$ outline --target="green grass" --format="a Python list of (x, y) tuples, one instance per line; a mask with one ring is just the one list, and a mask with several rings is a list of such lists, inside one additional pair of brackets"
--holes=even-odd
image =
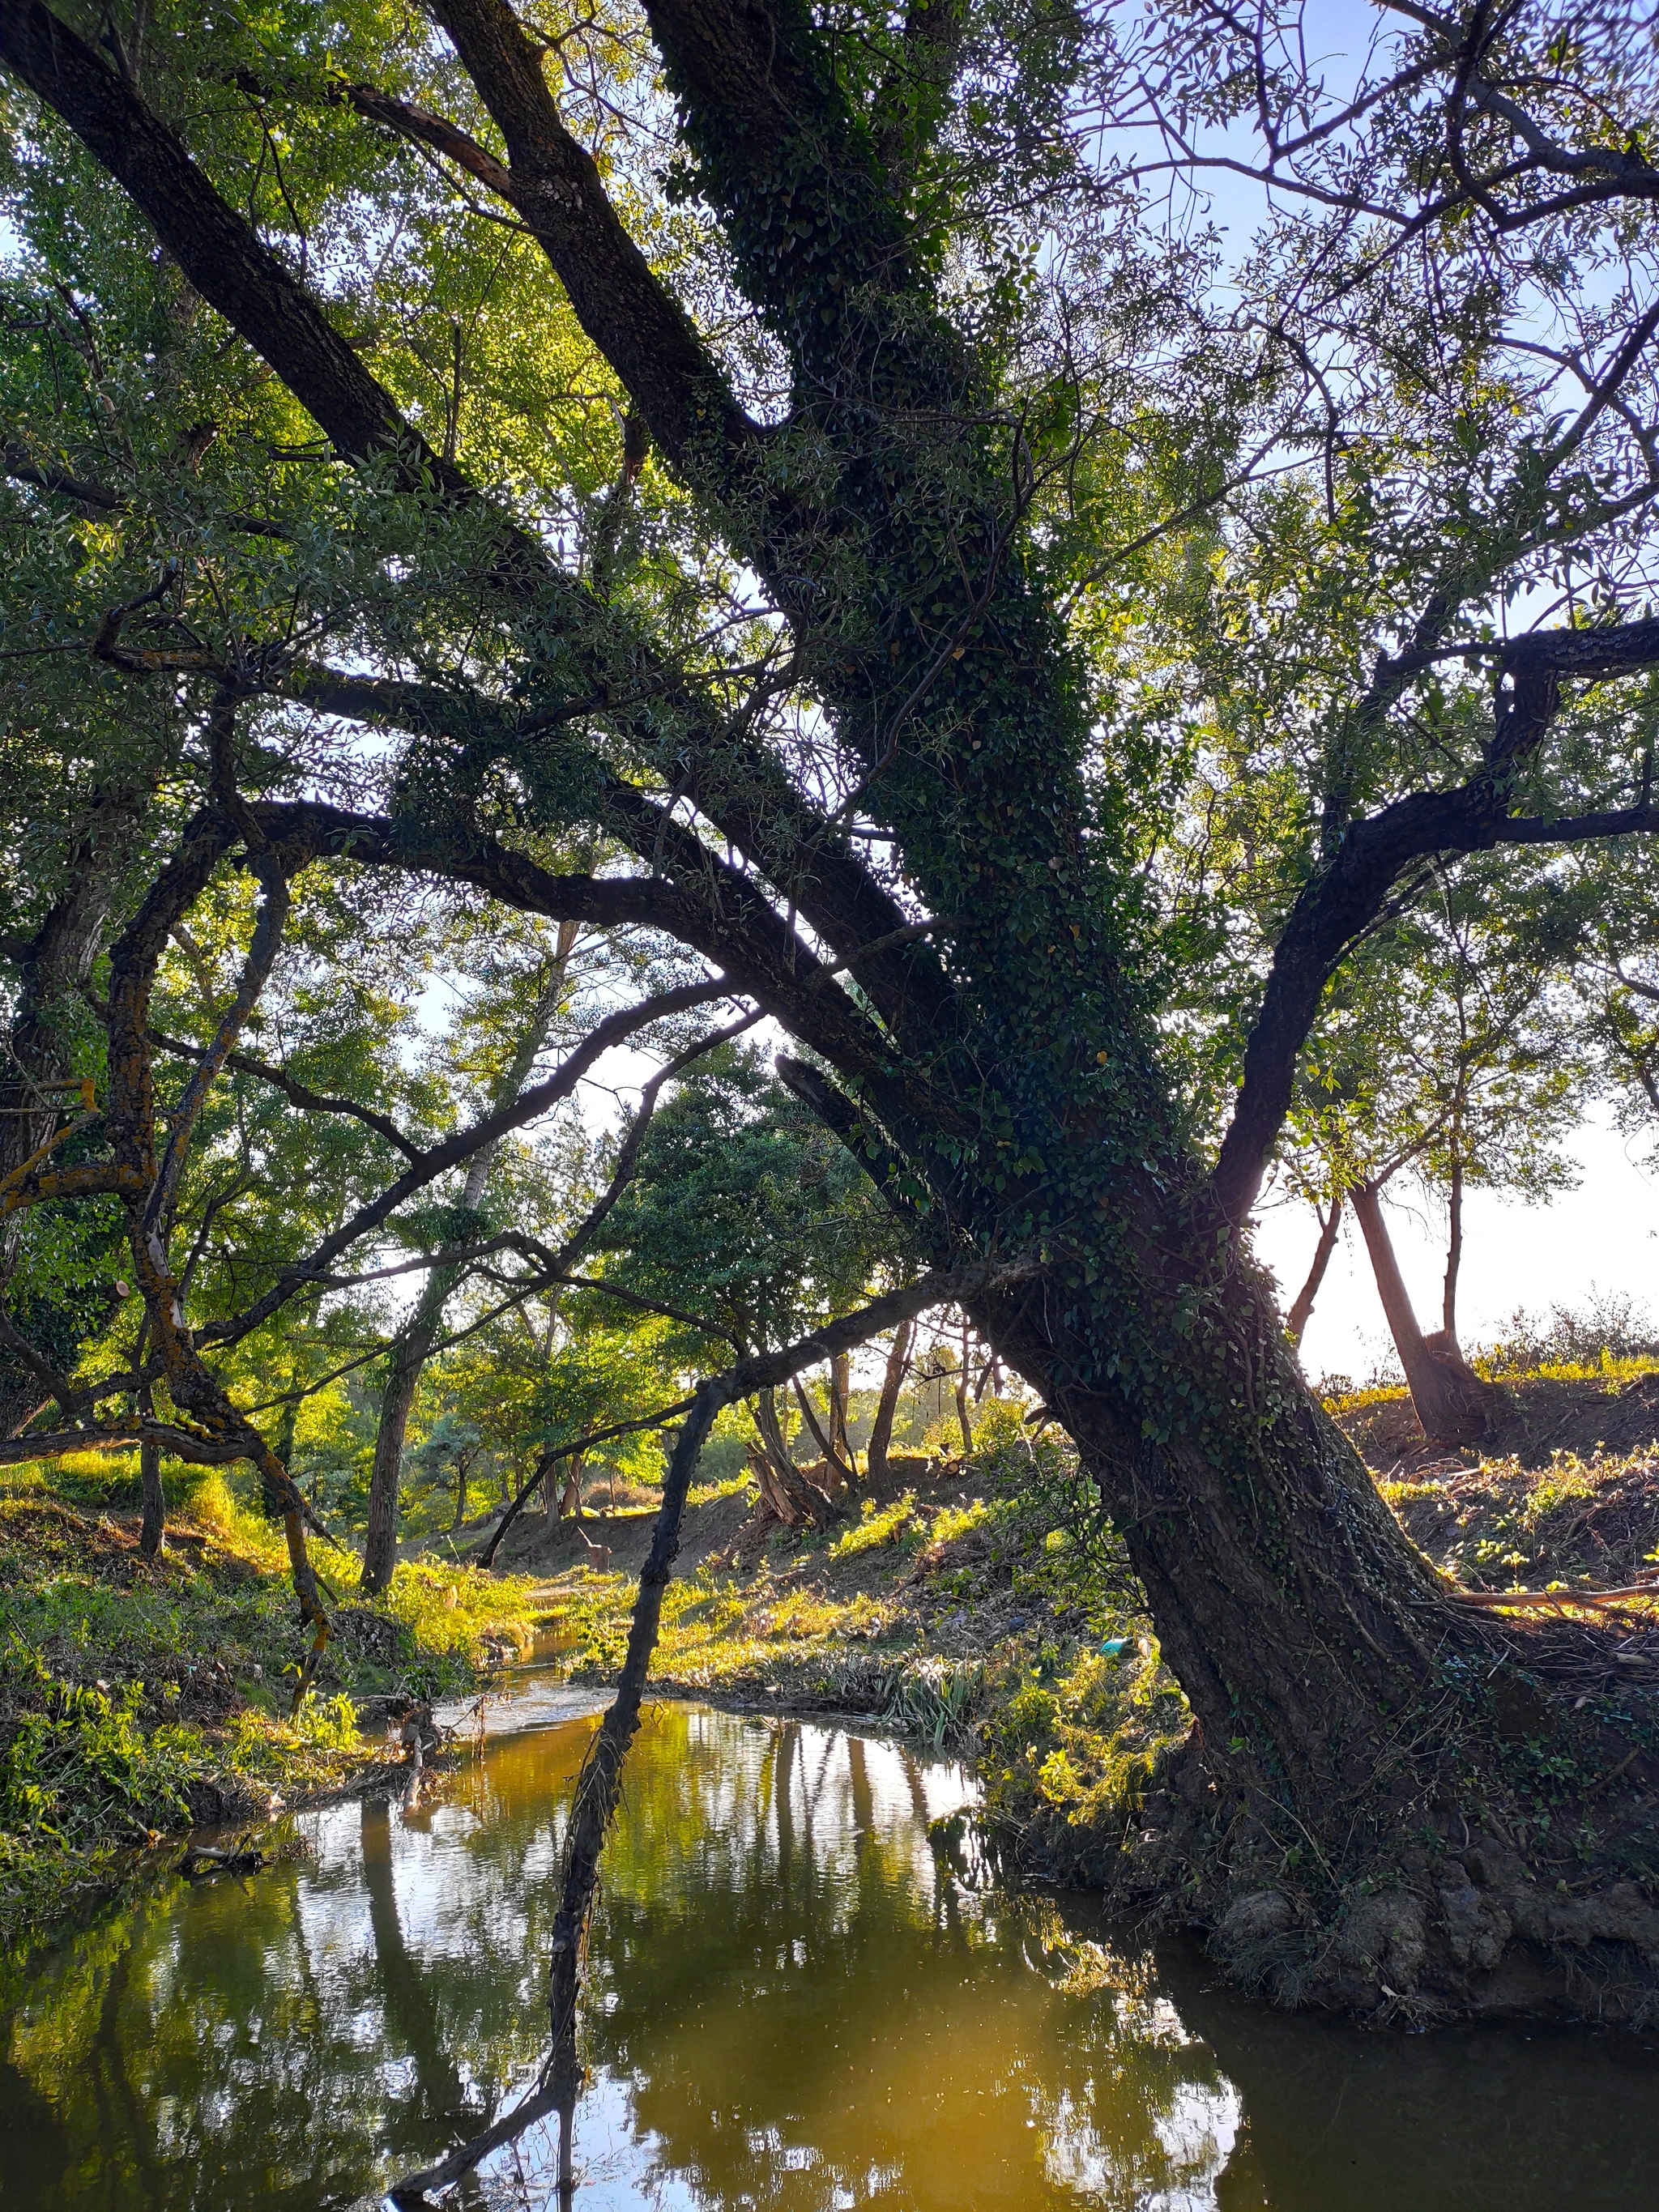
[(379, 1750), (357, 1735), (351, 1696), (402, 1688), (425, 1698), (466, 1688), (501, 1656), (526, 1648), (533, 1632), (528, 1581), (487, 1578), (427, 1561), (401, 1564), (385, 1597), (367, 1602), (356, 1594), (356, 1559), (315, 1547), (339, 1625), (313, 1694), (295, 1715), (292, 1693), (309, 1638), (300, 1630), (281, 1537), (215, 1470), (177, 1485), (167, 1552), (153, 1565), (138, 1559), (132, 1526), (93, 1508), (121, 1504), (122, 1469), (98, 1465), (58, 1469), (54, 1482), (12, 1482), (0, 1488), (0, 1949), (14, 1955), (137, 1870), (158, 1842), (198, 1820), (263, 1818), (273, 1806), (338, 1784)]

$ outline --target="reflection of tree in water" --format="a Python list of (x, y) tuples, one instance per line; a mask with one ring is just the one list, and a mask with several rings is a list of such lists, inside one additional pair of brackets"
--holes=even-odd
[(816, 2212), (848, 2201), (916, 2206), (1152, 2205), (1208, 2191), (1231, 2134), (1232, 2097), (1209, 2055), (1126, 1984), (1107, 1988), (1108, 1954), (1068, 1939), (1053, 1907), (1036, 1901), (965, 1899), (927, 1850), (920, 1779), (891, 1749), (806, 1725), (738, 1731), (665, 1714), (650, 1758), (630, 1767), (626, 1803), (608, 1851), (586, 2012), (586, 2058), (597, 2070), (631, 2077), (635, 2123), (656, 2138), (655, 2172), (690, 2186), (697, 2203)]
[[(578, 2165), (623, 2160), (627, 2204), (667, 2180), (700, 2207), (818, 2212), (846, 2202), (926, 2212), (1085, 2206), (1129, 2212), (1614, 2212), (1659, 2201), (1659, 2108), (1653, 2059), (1633, 2045), (1500, 2035), (1363, 2036), (1213, 1992), (1202, 1964), (1177, 1954), (1150, 1965), (1091, 1936), (1085, 1905), (967, 1893), (938, 1869), (925, 1838), (931, 1774), (895, 1746), (807, 1724), (769, 1724), (672, 1708), (653, 1713), (630, 1759), (623, 1812), (607, 1851), (584, 2016), (584, 2052), (598, 2076), (578, 2118)], [(541, 2054), (559, 1827), (588, 1731), (574, 1727), (505, 1740), (461, 1780), (453, 1802), (411, 1817), (352, 1806), (323, 1818), (319, 1864), (143, 1902), (90, 1932), (36, 1978), (0, 2060), (0, 2129), (7, 2212), (293, 2212), (349, 2199), (432, 2158), (521, 2095)], [(551, 2200), (553, 2129), (538, 2126), (453, 2199), (459, 2207), (524, 2202), (513, 2171), (520, 2160), (535, 2206)], [(1228, 2149), (1241, 2096), (1249, 2123)]]
[[(330, 1857), (313, 1874), (278, 1865), (247, 1885), (225, 1883), (158, 1898), (116, 1917), (37, 1982), (11, 2029), (9, 2068), (0, 2071), (0, 2141), (29, 2140), (29, 2203), (274, 2211), (351, 2198), (378, 2180), (384, 2161), (399, 2168), (467, 2132), (533, 2062), (544, 2032), (544, 1919), (519, 1880), (529, 1830), (550, 1826), (550, 1799), (538, 1791), (535, 1814), (520, 1814), (491, 1850), (472, 1854), (466, 1881), (430, 1880), (418, 1824), (404, 1830), (394, 1864), (392, 1821), (383, 1805), (334, 1814)], [(362, 1862), (333, 1860), (348, 1823), (361, 1832)]]

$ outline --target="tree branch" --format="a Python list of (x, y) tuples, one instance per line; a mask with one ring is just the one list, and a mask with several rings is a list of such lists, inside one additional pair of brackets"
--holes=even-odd
[(557, 273), (585, 332), (615, 369), (661, 448), (677, 468), (729, 481), (733, 459), (757, 434), (685, 313), (658, 279), (617, 214), (592, 159), (565, 127), (545, 79), (542, 57), (504, 0), (437, 0), (434, 9), (507, 144), (509, 167), (495, 185), (523, 219)]
[(1212, 1180), (1211, 1193), (1226, 1218), (1240, 1222), (1249, 1214), (1290, 1099), (1297, 1058), (1316, 1016), (1323, 988), (1348, 947), (1373, 923), (1396, 879), (1409, 864), (1434, 854), (1466, 854), (1509, 843), (1565, 842), (1626, 834), (1655, 826), (1656, 813), (1646, 805), (1554, 822), (1509, 817), (1505, 799), (1521, 766), (1536, 752), (1554, 715), (1562, 679), (1613, 678), (1659, 664), (1659, 619), (1611, 628), (1536, 632), (1512, 641), (1502, 650), (1495, 732), (1479, 773), (1454, 791), (1413, 793), (1346, 829), (1334, 857), (1304, 885), (1279, 938), (1260, 1010), (1245, 1048), (1243, 1081)]
[[(387, 1117), (353, 1100), (313, 1091), (286, 1071), (234, 1049), (224, 1055), (222, 1066), (275, 1087), (301, 1109), (357, 1118), (412, 1161), (422, 1157), (421, 1149)], [(204, 1048), (151, 1028), (147, 1033), (147, 1042), (153, 1046), (176, 1056), (199, 1061), (205, 1057)], [(99, 1012), (104, 1011), (95, 1000), (89, 1000)]]
[(271, 1287), (238, 1318), (207, 1325), (198, 1332), (198, 1341), (234, 1342), (250, 1334), (360, 1239), (381, 1225), (398, 1208), (452, 1168), (566, 1098), (603, 1054), (651, 1023), (732, 994), (730, 983), (723, 981), (684, 986), (617, 1012), (595, 1027), (550, 1077), (431, 1149), (376, 1199), (362, 1206), (304, 1261), (282, 1268)]

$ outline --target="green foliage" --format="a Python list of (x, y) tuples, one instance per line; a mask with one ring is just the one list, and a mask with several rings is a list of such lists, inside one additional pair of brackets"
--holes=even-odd
[(0, 1653), (0, 1700), (15, 1711), (0, 1773), (0, 1828), (27, 1839), (47, 1840), (68, 1850), (110, 1836), (131, 1840), (179, 1820), (185, 1808), (185, 1784), (204, 1770), (200, 1732), (169, 1724), (148, 1731), (141, 1725), (143, 1684), (127, 1683), (117, 1693), (59, 1677), (14, 1633)]
[[(374, 1751), (358, 1734), (350, 1692), (398, 1688), (428, 1696), (461, 1691), (531, 1640), (527, 1584), (446, 1569), (434, 1562), (402, 1563), (379, 1605), (347, 1616), (325, 1662), (322, 1686), (291, 1717), (291, 1690), (303, 1653), (283, 1548), (264, 1521), (212, 1470), (175, 1521), (176, 1542), (153, 1570), (137, 1565), (131, 1532), (71, 1510), (38, 1480), (0, 1500), (0, 1869), (5, 1875), (0, 1943), (20, 1942), (125, 1875), (131, 1855), (197, 1818), (264, 1817), (274, 1802), (340, 1782)], [(381, 1641), (361, 1634), (365, 1612), (396, 1626), (399, 1650), (388, 1664)], [(84, 1494), (91, 1474), (82, 1475), (83, 1505), (122, 1502)]]
[(1187, 1740), (1192, 1717), (1178, 1686), (1160, 1661), (1156, 1643), (1129, 1617), (1119, 1625), (1127, 1642), (1120, 1653), (1086, 1650), (1064, 1671), (1032, 1673), (996, 1707), (985, 1729), (980, 1765), (986, 1782), (985, 1815), (992, 1824), (1032, 1831), (1034, 1840), (1054, 1822), (1081, 1832), (1072, 1848), (1079, 1852), (1095, 1838), (1109, 1849), (1119, 1839), (1153, 1785), (1164, 1761)]
[(704, 1336), (670, 1334), (669, 1349), (719, 1354), (721, 1346), (757, 1350), (785, 1343), (855, 1303), (878, 1266), (892, 1267), (899, 1240), (895, 1225), (857, 1161), (768, 1071), (759, 1053), (732, 1045), (709, 1054), (652, 1123), (635, 1180), (605, 1227), (605, 1242), (617, 1283), (707, 1321)]

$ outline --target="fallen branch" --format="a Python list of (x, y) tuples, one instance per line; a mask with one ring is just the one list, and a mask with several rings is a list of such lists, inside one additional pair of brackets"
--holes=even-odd
[(1659, 1577), (1644, 1583), (1603, 1589), (1561, 1589), (1540, 1590), (1480, 1591), (1457, 1591), (1453, 1594), (1460, 1604), (1486, 1609), (1608, 1605), (1641, 1598), (1659, 1601)]

